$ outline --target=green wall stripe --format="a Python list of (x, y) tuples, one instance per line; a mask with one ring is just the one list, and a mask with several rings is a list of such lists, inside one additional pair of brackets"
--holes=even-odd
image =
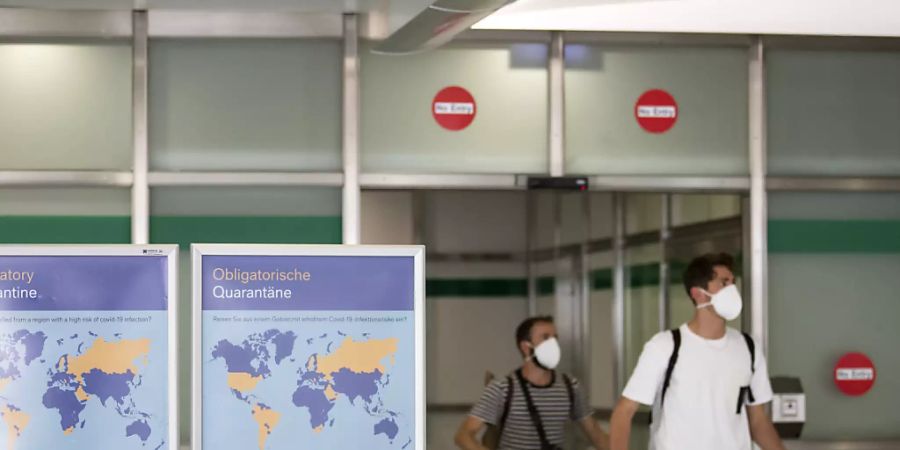
[(131, 234), (130, 217), (126, 216), (0, 216), (0, 242), (5, 243), (28, 244), (88, 244), (129, 243)]
[[(659, 286), (659, 263), (646, 263), (632, 266), (628, 268), (627, 274), (630, 288), (637, 288)], [(613, 273), (612, 269), (599, 269), (591, 272), (591, 285), (594, 290), (608, 290), (613, 288)], [(670, 275), (672, 283), (680, 283), (683, 271), (686, 267), (686, 263), (676, 262), (670, 263)]]
[(612, 269), (599, 269), (591, 272), (589, 276), (591, 281), (592, 290), (607, 290), (613, 288), (613, 273)]
[[(513, 297), (518, 298), (527, 297), (527, 278), (429, 278), (426, 282), (426, 294), (430, 297)], [(637, 288), (657, 286), (659, 282), (659, 263), (650, 263), (632, 266), (629, 271), (630, 275), (630, 288)], [(592, 290), (607, 290), (612, 289), (613, 283), (612, 269), (597, 269), (590, 273)], [(551, 295), (555, 292), (555, 279), (551, 277), (539, 277), (537, 283), (538, 294), (542, 296)], [(683, 265), (673, 264), (673, 283), (680, 283)]]
[[(257, 243), (340, 243), (342, 239), (341, 218), (332, 216), (319, 217), (243, 216), (153, 216), (150, 220), (150, 241), (157, 243), (177, 243), (186, 248), (191, 242), (228, 243), (252, 242)], [(130, 243), (130, 218), (126, 216), (0, 216), (0, 243)]]
[(851, 221), (831, 220), (769, 220), (768, 225), (769, 252), (776, 253), (894, 253), (900, 252), (900, 220), (855, 220)]
[[(428, 278), (426, 282), (426, 295), (430, 297), (461, 297), (465, 298), (480, 297), (513, 297), (518, 298), (527, 297), (528, 293), (527, 279), (521, 278), (479, 278), (475, 279), (457, 278), (450, 279), (442, 278)], [(552, 295), (555, 288), (555, 280), (551, 277), (540, 277), (537, 281), (538, 295)]]
[(555, 277), (539, 277), (537, 280), (537, 292), (539, 296), (544, 296), (551, 295), (555, 293)]
[(430, 297), (527, 297), (527, 281), (523, 279), (503, 279), (499, 278), (487, 279), (426, 279), (426, 295)]
[(627, 273), (629, 277), (629, 287), (633, 288), (637, 288), (653, 286), (658, 286), (660, 281), (660, 268), (658, 263), (648, 263), (629, 267)]
[[(152, 242), (188, 244), (192, 242), (339, 243), (341, 239), (341, 218), (336, 216), (309, 217), (257, 216), (152, 216), (150, 232)], [(835, 220), (769, 220), (769, 251), (776, 253), (814, 253), (837, 252), (866, 253), (900, 253), (900, 220), (839, 221)], [(0, 242), (9, 243), (128, 243), (130, 239), (130, 218), (126, 216), (0, 216)], [(632, 267), (632, 282), (649, 283), (658, 278), (658, 269), (652, 264)], [(592, 283), (595, 289), (609, 289), (612, 284), (612, 273), (607, 270), (592, 273)], [(547, 281), (539, 281), (539, 291), (545, 293), (552, 292), (552, 285)], [(680, 270), (673, 268), (673, 278), (680, 275)]]
[(342, 243), (342, 225), (340, 217), (329, 216), (319, 217), (249, 216), (153, 216), (150, 220), (150, 241), (156, 243), (176, 243), (186, 249), (190, 243), (288, 243), (329, 244)]

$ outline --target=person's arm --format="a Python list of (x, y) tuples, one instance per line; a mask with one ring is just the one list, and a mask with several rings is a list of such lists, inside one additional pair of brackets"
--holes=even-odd
[(751, 379), (751, 389), (755, 398), (753, 403), (747, 405), (747, 415), (752, 439), (764, 450), (784, 450), (785, 448), (766, 411), (765, 405), (772, 401), (773, 395), (767, 367), (767, 361), (759, 346), (755, 347), (756, 368)]
[(632, 420), (639, 407), (639, 403), (622, 396), (613, 411), (610, 423), (610, 448), (613, 450), (628, 450), (632, 424)]
[(606, 450), (610, 449), (609, 442), (609, 437), (596, 420), (591, 415), (582, 419), (578, 423), (580, 428), (585, 435), (591, 442), (594, 448), (598, 450)]
[(754, 442), (764, 450), (786, 450), (774, 426), (765, 410), (765, 405), (759, 405), (749, 405), (747, 409), (751, 435)]
[(460, 426), (455, 435), (454, 441), (458, 447), (464, 450), (488, 450), (478, 438), (478, 433), (488, 424), (494, 425), (499, 423), (506, 399), (509, 386), (506, 381), (493, 381), (485, 388), (480, 399), (473, 407), (470, 413)]
[(649, 406), (653, 404), (664, 377), (669, 359), (674, 349), (674, 340), (670, 332), (660, 332), (649, 341), (645, 345), (633, 372), (613, 412), (610, 422), (610, 434), (611, 450), (628, 450), (633, 417), (641, 404)]
[(465, 450), (489, 450), (481, 444), (477, 438), (477, 434), (481, 431), (485, 424), (482, 420), (472, 416), (467, 416), (466, 420), (461, 425), (455, 435), (454, 441), (459, 448)]

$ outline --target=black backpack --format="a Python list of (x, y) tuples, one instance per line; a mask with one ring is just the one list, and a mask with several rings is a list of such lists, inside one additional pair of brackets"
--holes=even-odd
[[(660, 411), (662, 411), (666, 393), (669, 387), (674, 368), (677, 362), (681, 343), (681, 330), (677, 328), (670, 330), (674, 343), (674, 347), (669, 359), (663, 383), (660, 401)], [(739, 389), (737, 403), (736, 414), (740, 414), (746, 401), (753, 402), (755, 401), (750, 384)], [(755, 374), (755, 344), (753, 339), (747, 332), (742, 332), (746, 344), (751, 357), (751, 374)], [(652, 423), (652, 413), (650, 419)]]

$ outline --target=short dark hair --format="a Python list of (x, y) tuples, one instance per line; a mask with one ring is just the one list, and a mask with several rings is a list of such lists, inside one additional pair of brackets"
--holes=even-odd
[(554, 317), (547, 315), (545, 316), (537, 316), (528, 318), (519, 324), (516, 330), (516, 348), (519, 348), (519, 344), (523, 341), (531, 341), (531, 333), (534, 326), (539, 323), (547, 323), (554, 324)]
[(734, 272), (734, 259), (730, 254), (724, 253), (709, 253), (693, 259), (686, 268), (683, 275), (683, 283), (688, 296), (692, 302), (696, 303), (691, 296), (691, 289), (695, 287), (706, 289), (708, 285), (715, 277), (715, 267), (719, 266), (723, 266)]

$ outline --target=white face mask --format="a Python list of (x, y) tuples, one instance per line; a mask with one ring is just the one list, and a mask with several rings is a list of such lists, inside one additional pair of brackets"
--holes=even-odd
[(561, 350), (557, 339), (551, 337), (534, 348), (533, 353), (533, 357), (538, 365), (548, 370), (554, 370), (558, 365), (561, 358)]
[(701, 289), (702, 292), (711, 297), (711, 302), (697, 306), (698, 309), (712, 306), (718, 315), (727, 321), (733, 320), (739, 316), (742, 310), (743, 303), (737, 286), (732, 284), (722, 289), (715, 294), (711, 294), (706, 291)]

